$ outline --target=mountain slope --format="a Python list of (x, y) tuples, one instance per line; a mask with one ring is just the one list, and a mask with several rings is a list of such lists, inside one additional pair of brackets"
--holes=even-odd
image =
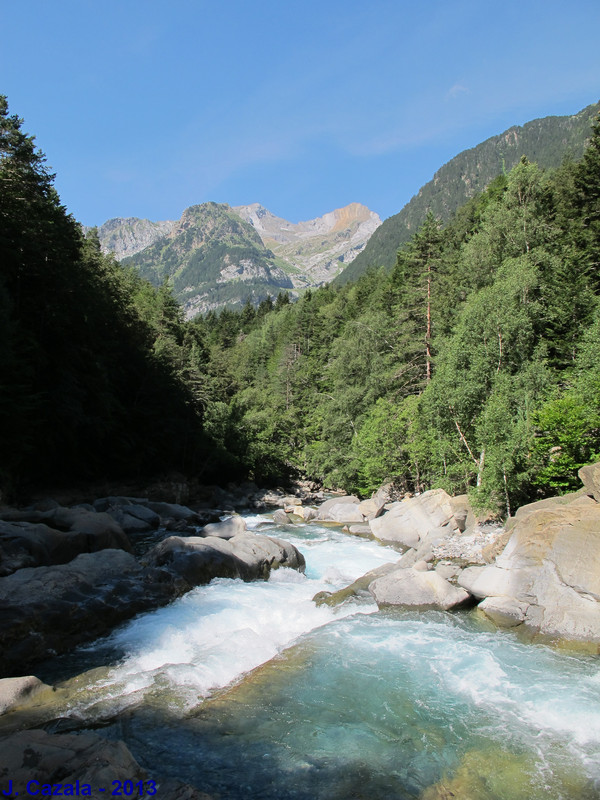
[(490, 138), (473, 148), (463, 151), (440, 168), (399, 213), (389, 218), (375, 231), (364, 249), (336, 280), (336, 283), (345, 283), (356, 279), (371, 266), (385, 266), (389, 268), (395, 264), (397, 251), (402, 244), (408, 241), (421, 224), (429, 210), (443, 221), (447, 221), (466, 201), (483, 190), (498, 175), (512, 168), (523, 155), (543, 168), (558, 167), (565, 157), (579, 159), (583, 153), (585, 142), (591, 131), (591, 122), (600, 109), (600, 104), (592, 104), (573, 116), (552, 116), (534, 120), (522, 126), (514, 126), (501, 134)]
[(205, 203), (187, 209), (168, 235), (162, 237), (143, 250), (123, 261), (124, 265), (136, 267), (143, 277), (158, 285), (166, 279), (171, 283), (175, 294), (182, 304), (187, 317), (228, 304), (241, 305), (247, 300), (258, 302), (269, 294), (294, 287), (291, 278), (277, 265), (274, 255), (264, 245), (258, 234), (250, 224), (245, 222), (225, 204)]
[(359, 203), (352, 203), (346, 207), (335, 210), (315, 219), (294, 224), (274, 215), (259, 204), (234, 207), (234, 211), (255, 227), (265, 245), (276, 255), (293, 268), (301, 270), (307, 277), (312, 285), (319, 285), (331, 280), (363, 250), (368, 240), (381, 223), (378, 215)]
[(131, 218), (114, 218), (109, 220), (97, 229), (103, 252), (112, 252), (118, 260), (132, 256), (151, 245), (159, 239), (171, 233), (177, 223), (173, 221), (165, 221), (153, 222), (147, 219)]
[(356, 202), (307, 222), (293, 223), (276, 216), (259, 204), (231, 208), (227, 204), (205, 203), (187, 209), (178, 222), (154, 222), (134, 218), (109, 220), (97, 230), (103, 250), (114, 254), (126, 264), (137, 268), (143, 276), (157, 285), (168, 278), (188, 317), (225, 305), (240, 306), (248, 300), (255, 303), (284, 289), (297, 296), (298, 291), (330, 282), (364, 247), (371, 234), (381, 223), (380, 217)]

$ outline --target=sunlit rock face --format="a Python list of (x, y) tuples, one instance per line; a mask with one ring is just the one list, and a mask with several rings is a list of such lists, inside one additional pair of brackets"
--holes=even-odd
[(111, 219), (97, 229), (103, 252), (112, 252), (117, 258), (138, 269), (143, 277), (159, 286), (167, 278), (189, 318), (225, 306), (241, 306), (248, 300), (255, 303), (286, 290), (295, 298), (304, 289), (321, 285), (335, 278), (364, 248), (369, 238), (381, 223), (379, 216), (358, 202), (305, 222), (293, 223), (276, 216), (259, 204), (235, 207), (209, 202), (187, 208), (178, 221), (153, 222), (138, 218)]
[(459, 577), (458, 583), (476, 597), (484, 599), (479, 608), (497, 624), (508, 627), (522, 624), (545, 635), (571, 640), (600, 642), (600, 505), (590, 495), (579, 494), (550, 499), (522, 507), (507, 525), (512, 534), (505, 548), (492, 566), (466, 568)]

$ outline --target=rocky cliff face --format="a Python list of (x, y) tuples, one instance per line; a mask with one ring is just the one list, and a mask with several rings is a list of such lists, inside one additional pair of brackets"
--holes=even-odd
[(109, 220), (97, 230), (104, 252), (113, 252), (118, 259), (138, 268), (143, 277), (158, 285), (167, 277), (171, 282), (177, 297), (183, 305), (188, 318), (225, 305), (238, 306), (249, 300), (256, 302), (288, 289), (294, 297), (303, 289), (329, 282), (345, 268), (365, 246), (372, 233), (381, 223), (379, 216), (362, 205), (355, 203), (306, 222), (292, 223), (276, 216), (259, 204), (231, 208), (226, 204), (206, 203), (186, 209), (179, 221), (152, 222), (134, 218)]
[(133, 256), (124, 260), (125, 265), (136, 267), (141, 275), (156, 285), (160, 285), (166, 277), (171, 283), (175, 294), (183, 306), (188, 318), (218, 307), (243, 305), (247, 300), (257, 303), (268, 295), (275, 295), (282, 290), (293, 289), (293, 283), (277, 262), (273, 253), (267, 250), (256, 230), (232, 211), (226, 204), (206, 203), (186, 209), (180, 220), (172, 226), (170, 232)]
[(136, 218), (114, 218), (104, 223), (98, 230), (100, 241), (104, 252), (112, 252), (118, 260), (131, 256), (152, 245), (159, 239), (170, 234), (176, 223), (172, 221), (153, 222), (149, 220)]
[[(233, 209), (242, 218), (254, 226), (266, 246), (293, 268), (299, 270), (308, 280), (310, 285), (320, 285), (336, 277), (364, 248), (370, 237), (382, 222), (378, 215), (359, 203), (353, 203), (343, 208), (335, 210), (315, 219), (294, 224), (275, 216), (258, 204), (237, 207)], [(297, 276), (299, 286), (301, 278)]]

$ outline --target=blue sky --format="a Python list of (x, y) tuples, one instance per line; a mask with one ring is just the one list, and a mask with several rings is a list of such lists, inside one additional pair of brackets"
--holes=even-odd
[(600, 99), (600, 3), (596, 0), (555, 1), (405, 0), (304, 0), (209, 3), (202, 0), (0, 0), (0, 93), (7, 94), (11, 112), (21, 116), (57, 175), (56, 186), (66, 207), (82, 223), (93, 226), (117, 215), (176, 220), (187, 206), (209, 200), (239, 205), (258, 201), (278, 215), (295, 222), (312, 218), (357, 200), (386, 217), (399, 211), (442, 164), (464, 149), (512, 126), (541, 116), (571, 114)]

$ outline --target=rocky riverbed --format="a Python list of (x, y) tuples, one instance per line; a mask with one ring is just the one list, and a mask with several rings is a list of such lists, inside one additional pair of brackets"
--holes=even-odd
[[(183, 504), (115, 494), (71, 507), (47, 500), (24, 509), (3, 508), (0, 512), (0, 638), (3, 678), (0, 682), (0, 713), (35, 703), (35, 698), (52, 689), (27, 674), (43, 659), (95, 638), (142, 611), (157, 608), (215, 578), (265, 580), (279, 566), (302, 572), (306, 563), (299, 549), (289, 541), (248, 530), (244, 519), (234, 514), (223, 520), (223, 511), (245, 507), (279, 507), (272, 517), (285, 526), (332, 525), (353, 534), (387, 544), (391, 558), (345, 586), (316, 593), (313, 603), (332, 608), (375, 600), (380, 609), (396, 608), (420, 613), (477, 607), (477, 613), (490, 624), (525, 631), (528, 637), (582, 646), (596, 653), (600, 642), (600, 464), (582, 469), (583, 489), (575, 494), (525, 506), (503, 525), (477, 521), (465, 497), (452, 498), (439, 489), (396, 501), (384, 489), (367, 501), (341, 495), (325, 501), (315, 493), (258, 492), (232, 493), (221, 508), (191, 508)], [(99, 739), (90, 731), (85, 740), (71, 733), (17, 730), (4, 726), (3, 755), (9, 759), (0, 778), (5, 779), (29, 768), (33, 751), (40, 780), (69, 782), (84, 778), (90, 787), (99, 786), (97, 763), (115, 764), (114, 775), (125, 773), (143, 782), (157, 777), (142, 769), (123, 745)], [(161, 797), (200, 797), (196, 788), (165, 781)], [(17, 728), (38, 723), (24, 715)]]

